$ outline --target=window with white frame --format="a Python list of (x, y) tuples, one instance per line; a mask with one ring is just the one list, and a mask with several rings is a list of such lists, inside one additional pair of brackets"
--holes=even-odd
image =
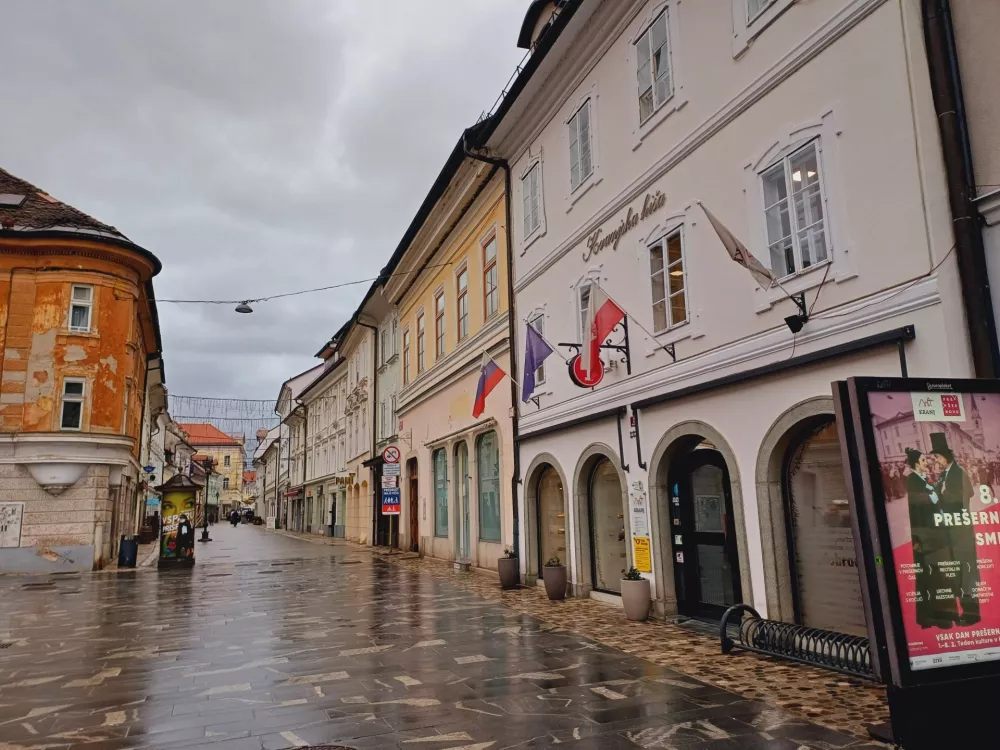
[(423, 372), (425, 368), (425, 318), (422, 312), (417, 319), (417, 370), (418, 374)]
[(679, 228), (649, 247), (651, 287), (652, 291), (653, 330), (658, 333), (686, 322), (688, 318), (683, 251), (683, 231)]
[(393, 357), (398, 353), (398, 348), (399, 344), (398, 339), (398, 320), (393, 318), (392, 325), (392, 331), (391, 335), (392, 337), (391, 346)]
[[(228, 477), (224, 477), (223, 480), (223, 489), (225, 490), (229, 490), (230, 486), (230, 478)], [(296, 470), (297, 472), (297, 467)]]
[(388, 337), (389, 339), (389, 331), (388, 328), (381, 330), (380, 364), (385, 364), (391, 355), (389, 348)]
[[(530, 320), (529, 323), (540, 335), (544, 337), (544, 326), (545, 318), (544, 313), (540, 313)], [(536, 385), (544, 384), (545, 380), (545, 367), (543, 363), (539, 365), (535, 371), (535, 381)]]
[(589, 98), (569, 121), (570, 158), (571, 174), (571, 190), (575, 191), (593, 172), (593, 166), (590, 122), (591, 118), (591, 101)]
[(226, 455), (223, 462), (225, 467), (230, 467), (231, 465), (231, 457), (228, 455)]
[(85, 397), (85, 380), (80, 378), (66, 378), (63, 382), (61, 411), (60, 428), (64, 430), (82, 430), (83, 416), (83, 409)]
[(586, 327), (591, 295), (591, 282), (585, 282), (579, 286), (577, 291), (578, 301), (580, 341), (584, 343), (587, 339), (587, 334)]
[(407, 385), (410, 380), (410, 333), (409, 329), (404, 329), (402, 337), (402, 354), (403, 360), (402, 365), (403, 385)]
[(457, 289), (457, 335), (458, 341), (462, 341), (468, 336), (469, 330), (469, 310), (468, 287), (468, 268), (463, 268), (457, 275), (456, 279)]
[(94, 287), (87, 285), (72, 285), (69, 321), (69, 329), (73, 332), (90, 332), (91, 326)]
[(539, 193), (540, 189), (540, 174), (541, 166), (540, 162), (534, 165), (522, 179), (522, 193), (524, 228), (524, 237), (526, 238), (540, 228), (541, 222)]
[(824, 207), (825, 203), (820, 172), (819, 141), (815, 140), (784, 157), (761, 174), (765, 219), (771, 269), (779, 277), (786, 277), (828, 260), (829, 256)]
[(668, 37), (668, 10), (664, 10), (653, 22), (636, 42), (637, 76), (640, 122), (644, 122), (673, 94), (669, 44)]
[(395, 394), (391, 396), (390, 405), (390, 425), (389, 434), (391, 435), (396, 433), (396, 426), (397, 422), (396, 413), (396, 396)]
[(483, 288), (484, 298), (484, 315), (487, 319), (499, 310), (499, 290), (497, 256), (497, 242), (495, 234), (483, 245), (484, 269), (484, 284)]
[(445, 336), (446, 332), (445, 325), (445, 296), (443, 290), (435, 296), (435, 360), (442, 358), (445, 354)]

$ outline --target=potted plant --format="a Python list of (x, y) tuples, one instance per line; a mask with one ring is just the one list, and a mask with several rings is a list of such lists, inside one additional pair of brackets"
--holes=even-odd
[(498, 559), (498, 568), (501, 588), (506, 590), (517, 588), (519, 581), (519, 558), (516, 550), (508, 547), (504, 551), (504, 555)]
[(545, 563), (543, 571), (543, 578), (546, 592), (550, 600), (562, 600), (565, 598), (567, 586), (567, 570), (558, 557), (554, 556)]
[(646, 620), (649, 614), (651, 603), (650, 583), (648, 579), (643, 578), (640, 572), (634, 567), (630, 567), (624, 576), (621, 583), (622, 589), (622, 597), (625, 613), (628, 620), (638, 622)]

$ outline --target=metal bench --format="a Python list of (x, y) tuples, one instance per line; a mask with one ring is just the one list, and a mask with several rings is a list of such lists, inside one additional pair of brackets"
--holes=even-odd
[(794, 661), (824, 668), (867, 680), (875, 680), (868, 638), (764, 619), (750, 605), (740, 604), (729, 608), (723, 616), (720, 626), (722, 653), (728, 655), (736, 648), (758, 653), (785, 658)]

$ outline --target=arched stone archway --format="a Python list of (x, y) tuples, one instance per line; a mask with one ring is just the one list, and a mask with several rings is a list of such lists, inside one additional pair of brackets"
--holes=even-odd
[[(592, 522), (590, 507), (591, 481), (595, 470), (603, 460), (607, 460), (617, 476), (621, 490), (621, 514), (626, 540), (631, 539), (631, 533), (627, 497), (627, 477), (622, 471), (620, 458), (616, 451), (604, 444), (594, 443), (581, 453), (574, 473), (572, 506), (574, 511), (572, 524), (575, 550), (577, 550), (576, 563), (571, 572), (572, 591), (578, 596), (587, 596), (594, 587), (594, 570), (595, 562), (592, 547)], [(631, 544), (625, 543), (626, 556), (622, 566), (626, 568), (631, 564)]]
[[(835, 419), (833, 398), (824, 396), (806, 400), (790, 408), (775, 421), (762, 440), (757, 459), (756, 480), (768, 614), (769, 618), (790, 622), (800, 620), (815, 627), (861, 633), (865, 631), (863, 608), (860, 602), (860, 582), (849, 577), (858, 570), (853, 565), (853, 535), (845, 518), (847, 491), (843, 485), (838, 446), (830, 432)], [(833, 550), (845, 546), (844, 559), (834, 554), (834, 561), (842, 564), (832, 567), (827, 559)], [(823, 598), (822, 591), (829, 591), (843, 606), (832, 606)], [(798, 523), (793, 527), (788, 509), (794, 504), (798, 510)], [(797, 549), (791, 549), (791, 540), (797, 539)], [(853, 610), (847, 599), (856, 600)], [(846, 595), (857, 586), (853, 596)], [(830, 512), (836, 506), (840, 513)]]
[(570, 560), (570, 536), (568, 532), (570, 528), (569, 487), (563, 469), (555, 457), (547, 453), (540, 453), (531, 461), (526, 472), (524, 513), (525, 583), (532, 586), (538, 579), (540, 566), (545, 561), (540, 559), (539, 517), (540, 485), (548, 472), (555, 472), (562, 489), (563, 538), (565, 549), (562, 559), (569, 569), (572, 583), (573, 566)]
[(667, 482), (672, 462), (690, 453), (703, 442), (708, 442), (721, 455), (728, 472), (736, 540), (741, 598), (744, 603), (753, 603), (753, 597), (741, 479), (735, 454), (728, 442), (716, 429), (701, 421), (691, 420), (676, 425), (663, 434), (652, 452), (650, 461), (649, 486), (651, 523), (654, 536), (653, 563), (656, 576), (655, 608), (658, 616), (676, 614), (678, 609), (673, 544), (673, 531), (669, 506), (671, 500)]

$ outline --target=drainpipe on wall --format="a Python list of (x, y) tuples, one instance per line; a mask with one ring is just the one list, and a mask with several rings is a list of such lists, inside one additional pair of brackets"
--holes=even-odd
[(922, 0), (923, 23), (931, 86), (944, 159), (963, 302), (971, 344), (976, 378), (996, 378), (1000, 373), (1000, 351), (987, 269), (981, 217), (974, 201), (975, 177), (949, 0)]
[[(371, 444), (370, 451), (372, 460), (376, 457), (377, 433), (375, 426), (375, 416), (378, 410), (378, 383), (377, 379), (379, 334), (378, 327), (357, 320), (357, 324), (372, 331), (373, 338), (372, 381), (373, 407), (369, 426), (371, 433)], [(371, 491), (372, 495), (372, 533), (371, 546), (377, 546), (377, 534), (378, 516), (375, 509), (374, 503), (380, 492), (381, 466), (375, 472), (373, 466)], [(379, 487), (376, 487), (375, 478), (379, 478)]]
[(513, 533), (513, 549), (520, 555), (519, 544), (520, 535), (518, 499), (518, 490), (521, 480), (518, 410), (518, 391), (517, 387), (518, 369), (515, 347), (516, 337), (516, 313), (513, 274), (512, 207), (511, 169), (508, 160), (481, 155), (470, 150), (468, 143), (468, 132), (463, 134), (463, 151), (467, 157), (501, 168), (504, 172), (506, 215), (507, 278), (508, 300), (508, 334), (510, 342), (510, 387), (512, 408), (511, 413), (513, 446), (512, 507)]

